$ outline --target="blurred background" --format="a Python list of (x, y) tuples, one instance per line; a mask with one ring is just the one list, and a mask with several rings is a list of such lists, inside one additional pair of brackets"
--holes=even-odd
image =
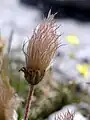
[(56, 113), (58, 114), (59, 111), (65, 111), (68, 109), (76, 112), (74, 120), (86, 120), (90, 112), (90, 83), (89, 85), (90, 79), (90, 24), (90, 0), (6, 0), (0, 0), (0, 27), (1, 37), (4, 39), (6, 48), (4, 53), (8, 53), (9, 59), (9, 76), (11, 85), (14, 87), (19, 96), (25, 99), (25, 100), (19, 108), (17, 112), (18, 116), (18, 120), (22, 120), (23, 118), (25, 105), (26, 101), (26, 97), (28, 93), (28, 87), (27, 83), (24, 79), (23, 74), (18, 72), (21, 67), (25, 65), (24, 61), (24, 56), (22, 50), (23, 41), (27, 41), (31, 37), (33, 30), (36, 26), (42, 22), (42, 21), (47, 15), (51, 8), (52, 14), (57, 13), (55, 18), (58, 25), (61, 25), (58, 32), (62, 34), (60, 41), (62, 45), (58, 50), (56, 55), (53, 61), (53, 65), (47, 72), (44, 79), (35, 89), (34, 97), (33, 98), (31, 111), (30, 118), (33, 120), (54, 120), (55, 114)]

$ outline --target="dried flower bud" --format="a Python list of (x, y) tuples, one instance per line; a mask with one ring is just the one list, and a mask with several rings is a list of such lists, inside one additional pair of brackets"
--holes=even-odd
[(46, 68), (47, 68), (51, 61), (58, 47), (58, 39), (60, 36), (61, 35), (57, 35), (57, 29), (60, 27), (55, 24), (54, 15), (49, 15), (47, 19), (45, 19), (43, 23), (39, 25), (39, 27), (35, 29), (31, 38), (29, 41), (27, 49), (27, 54), (25, 54), (26, 60), (26, 67), (21, 69), (25, 74), (25, 77), (29, 84), (33, 85), (37, 84), (41, 81), (44, 76)]
[(74, 118), (75, 112), (70, 112), (68, 109), (68, 111), (64, 113), (62, 112), (61, 112), (55, 116), (55, 120), (73, 120)]

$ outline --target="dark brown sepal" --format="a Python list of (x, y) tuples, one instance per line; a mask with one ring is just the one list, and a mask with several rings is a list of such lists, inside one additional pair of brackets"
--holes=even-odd
[(41, 72), (40, 70), (34, 70), (30, 69), (28, 70), (24, 67), (23, 67), (18, 71), (20, 71), (24, 72), (24, 76), (27, 82), (31, 85), (35, 85), (39, 83), (43, 78), (45, 73), (45, 70)]

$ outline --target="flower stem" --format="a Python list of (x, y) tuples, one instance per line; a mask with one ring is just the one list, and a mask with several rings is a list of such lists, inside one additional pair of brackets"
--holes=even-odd
[(27, 101), (25, 112), (24, 120), (28, 120), (30, 108), (31, 107), (31, 103), (34, 90), (34, 85), (31, 85), (29, 88), (29, 92), (28, 96)]

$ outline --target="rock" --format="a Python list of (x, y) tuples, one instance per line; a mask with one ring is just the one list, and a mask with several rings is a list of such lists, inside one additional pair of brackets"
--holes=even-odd
[(90, 63), (90, 46), (86, 46), (86, 47), (80, 49), (78, 53), (76, 54), (76, 58), (80, 61), (87, 63)]

